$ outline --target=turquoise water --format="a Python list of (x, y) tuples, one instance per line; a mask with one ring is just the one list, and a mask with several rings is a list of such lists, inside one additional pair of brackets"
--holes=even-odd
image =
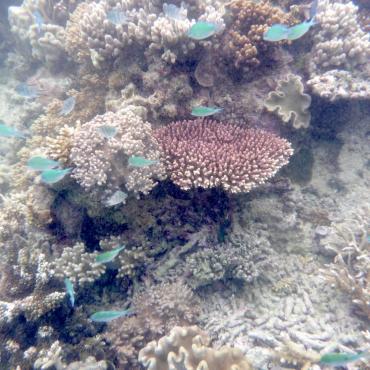
[(366, 1), (306, 1), (196, 0), (168, 3), (158, 0), (2, 0), (0, 10), (0, 370), (51, 369), (144, 369), (273, 370), (369, 369), (370, 327), (370, 71), (369, 6)]

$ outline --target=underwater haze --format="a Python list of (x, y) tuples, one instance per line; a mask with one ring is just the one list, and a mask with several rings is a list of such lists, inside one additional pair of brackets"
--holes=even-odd
[(166, 3), (162, 0), (0, 0), (0, 370), (370, 370), (370, 0), (172, 0)]

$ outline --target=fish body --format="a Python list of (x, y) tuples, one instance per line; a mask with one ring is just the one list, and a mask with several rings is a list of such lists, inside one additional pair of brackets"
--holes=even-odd
[(187, 36), (195, 40), (202, 40), (207, 38), (213, 35), (217, 30), (217, 26), (214, 23), (199, 21), (193, 25), (187, 32)]
[(128, 164), (133, 167), (145, 167), (158, 163), (158, 161), (156, 160), (150, 160), (145, 158), (141, 156), (134, 156), (134, 155), (129, 157)]
[(40, 30), (41, 32), (41, 28), (44, 23), (44, 20), (40, 12), (41, 11), (36, 10), (32, 13), (35, 19), (35, 22), (37, 26), (39, 32)]
[(183, 10), (182, 3), (180, 8), (177, 6), (173, 4), (169, 4), (165, 3), (163, 5), (163, 12), (167, 18), (173, 19), (178, 21), (181, 20), (185, 20), (186, 18), (187, 17), (183, 15), (181, 11)]
[(358, 360), (362, 358), (367, 358), (370, 356), (370, 352), (369, 351), (365, 351), (357, 354), (345, 353), (328, 353), (323, 355), (320, 359), (319, 364), (325, 365), (338, 366), (344, 365)]
[(311, 19), (296, 25), (289, 28), (288, 36), (288, 40), (295, 40), (301, 37), (308, 32), (308, 31), (315, 23), (314, 18)]
[(38, 171), (42, 171), (52, 169), (60, 166), (59, 162), (38, 156), (37, 156), (30, 158), (27, 163), (27, 167), (33, 170)]
[(117, 9), (112, 9), (107, 12), (107, 17), (108, 21), (109, 21), (117, 26), (120, 25), (127, 24), (129, 19), (128, 18), (126, 14), (121, 10)]
[(108, 322), (121, 317), (127, 316), (132, 313), (132, 310), (128, 309), (120, 311), (99, 311), (90, 316), (90, 319), (95, 322)]
[(285, 25), (281, 24), (274, 24), (264, 33), (263, 38), (266, 41), (274, 42), (281, 41), (287, 39), (289, 31), (289, 27)]
[(71, 168), (67, 168), (65, 169), (53, 169), (45, 170), (41, 173), (41, 177), (42, 181), (48, 184), (53, 184), (61, 180), (68, 174), (73, 170)]
[(20, 83), (15, 87), (15, 91), (21, 96), (25, 98), (32, 99), (36, 98), (40, 96), (40, 92), (39, 91), (35, 86), (31, 86), (26, 83)]
[(74, 99), (76, 98), (72, 96), (63, 101), (63, 105), (58, 114), (60, 116), (64, 115), (65, 116), (72, 112), (75, 106), (76, 99)]
[(125, 247), (124, 245), (102, 253), (101, 253), (96, 256), (95, 261), (100, 264), (105, 263), (111, 262)]
[(220, 112), (224, 109), (223, 108), (215, 107), (197, 106), (198, 107), (194, 107), (191, 112), (191, 115), (198, 117), (204, 117), (219, 113)]
[(64, 281), (66, 289), (66, 291), (69, 296), (70, 302), (72, 307), (74, 307), (75, 300), (74, 295), (74, 291), (73, 284), (70, 280), (69, 278), (65, 278)]
[(3, 123), (0, 123), (0, 137), (10, 137), (21, 138), (25, 138), (26, 136), (25, 134), (12, 127), (9, 126)]
[(108, 125), (105, 125), (101, 126), (97, 129), (100, 134), (106, 138), (109, 139), (113, 138), (117, 133), (117, 131), (118, 131), (116, 127)]
[(121, 203), (125, 203), (127, 198), (127, 194), (126, 193), (119, 190), (118, 190), (109, 198), (108, 198), (105, 204), (110, 207), (110, 206), (114, 206), (119, 204)]

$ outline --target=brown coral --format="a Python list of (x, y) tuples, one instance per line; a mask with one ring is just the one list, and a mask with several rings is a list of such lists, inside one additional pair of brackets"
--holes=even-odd
[(274, 50), (275, 46), (263, 40), (263, 35), (270, 25), (277, 23), (294, 24), (294, 18), (292, 15), (285, 13), (280, 9), (271, 5), (269, 1), (265, 0), (259, 2), (255, 2), (251, 0), (236, 0), (228, 3), (232, 14), (232, 24), (224, 35), (222, 44), (223, 48), (222, 52), (227, 58), (237, 68), (242, 68), (248, 71), (260, 65), (261, 61), (267, 57), (268, 51)]
[(172, 181), (186, 191), (192, 187), (201, 187), (205, 188), (220, 187), (233, 193), (248, 192), (274, 175), (283, 165), (287, 164), (293, 151), (289, 142), (273, 134), (260, 130), (247, 128), (226, 123), (219, 123), (214, 121), (197, 119), (193, 121), (176, 122), (155, 131), (155, 135), (164, 153), (164, 162), (169, 175)]

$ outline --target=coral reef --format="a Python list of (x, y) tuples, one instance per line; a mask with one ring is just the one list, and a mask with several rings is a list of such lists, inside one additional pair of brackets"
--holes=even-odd
[(309, 57), (309, 68), (310, 78), (307, 83), (311, 87), (313, 92), (318, 95), (332, 101), (343, 98), (350, 99), (360, 98), (363, 99), (370, 97), (370, 72), (368, 68), (362, 68), (366, 64), (370, 57), (370, 42), (366, 33), (362, 31), (357, 19), (358, 7), (351, 2), (334, 2), (330, 0), (323, 0), (318, 6), (316, 19), (320, 27), (313, 38), (314, 44)]
[[(133, 167), (128, 165), (128, 158), (133, 155), (140, 156), (153, 160), (159, 160), (160, 152), (152, 135), (151, 125), (140, 117), (127, 109), (116, 113), (108, 112), (103, 115), (98, 115), (91, 121), (81, 126), (74, 136), (70, 158), (74, 166), (72, 177), (86, 189), (102, 186), (110, 187), (114, 189), (124, 186), (129, 191), (147, 193), (156, 185), (155, 180), (164, 177), (164, 167), (159, 163), (144, 167)], [(117, 134), (111, 139), (105, 138), (98, 130), (105, 125), (117, 128)]]
[(270, 133), (260, 130), (248, 129), (225, 123), (219, 123), (214, 121), (197, 119), (193, 121), (175, 122), (154, 132), (164, 154), (164, 162), (169, 176), (173, 182), (185, 190), (195, 187), (211, 188), (219, 186), (232, 193), (247, 192), (258, 185), (263, 183), (272, 176), (284, 165), (288, 163), (289, 158), (293, 152), (289, 142)]
[(327, 250), (336, 254), (334, 262), (328, 265), (322, 271), (323, 275), (327, 278), (329, 282), (333, 283), (346, 292), (351, 296), (352, 302), (355, 306), (358, 313), (370, 319), (370, 243), (369, 239), (370, 229), (370, 223), (369, 221), (370, 211), (367, 207), (356, 211), (349, 217), (337, 222), (333, 223), (327, 236), (321, 240), (322, 246)]
[(292, 125), (295, 129), (306, 128), (309, 126), (311, 115), (308, 109), (311, 103), (311, 97), (307, 94), (304, 93), (304, 87), (300, 76), (289, 74), (285, 79), (278, 81), (278, 85), (275, 91), (270, 92), (265, 102), (265, 107), (271, 112), (276, 111), (283, 121), (283, 122), (287, 123), (291, 121)]
[(231, 24), (227, 29), (222, 37), (222, 53), (230, 63), (231, 63), (237, 68), (242, 68), (244, 72), (248, 72), (262, 64), (267, 63), (271, 53), (276, 47), (276, 46), (263, 40), (263, 35), (270, 25), (277, 23), (292, 24), (296, 21), (293, 16), (285, 13), (279, 8), (274, 6), (267, 0), (262, 1), (257, 3), (250, 0), (235, 0), (229, 2), (228, 6), (231, 11)]
[(117, 320), (109, 325), (109, 329), (106, 334), (107, 339), (112, 343), (117, 353), (119, 365), (118, 369), (138, 369), (137, 355), (139, 350), (144, 347), (148, 340), (158, 339), (162, 335), (176, 325), (189, 325), (195, 322), (199, 313), (199, 304), (189, 288), (180, 281), (170, 283), (166, 283), (158, 285), (149, 285), (144, 289), (134, 294), (131, 306), (136, 314), (131, 317)]
[(147, 344), (139, 353), (139, 360), (147, 369), (160, 370), (168, 370), (174, 367), (181, 367), (185, 369), (189, 369), (240, 370), (250, 370), (251, 366), (241, 351), (235, 348), (225, 347), (218, 349), (209, 348), (209, 339), (206, 334), (196, 326), (186, 327), (181, 327), (175, 326), (168, 335), (158, 340), (158, 342), (154, 341)]

